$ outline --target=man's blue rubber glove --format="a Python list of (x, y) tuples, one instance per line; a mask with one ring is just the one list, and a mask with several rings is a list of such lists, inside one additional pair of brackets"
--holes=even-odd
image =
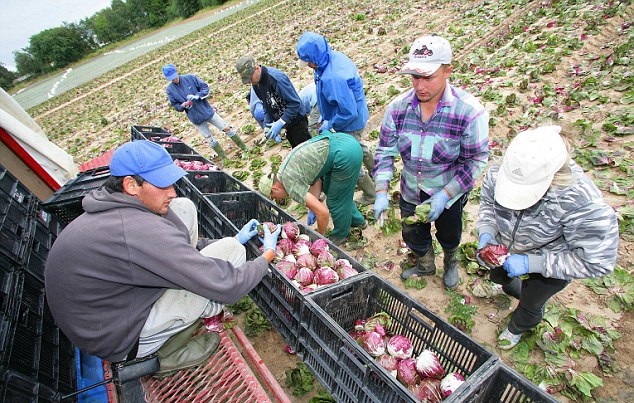
[(387, 209), (388, 205), (388, 203), (387, 192), (379, 192), (381, 193), (376, 193), (376, 197), (373, 208), (374, 208), (375, 215), (375, 219), (378, 221), (382, 213)]
[(446, 205), (450, 198), (443, 189), (435, 194), (430, 198), (423, 203), (429, 203), (431, 207), (429, 214), (429, 222), (433, 222), (433, 221), (437, 220), (444, 210)]
[(280, 130), (283, 128), (286, 123), (286, 122), (281, 119), (278, 119), (278, 120), (270, 124), (270, 129), (267, 134), (267, 138), (270, 139), (274, 140), (281, 143), (281, 139), (279, 135)]
[(264, 233), (264, 237), (262, 241), (263, 245), (263, 251), (270, 250), (276, 251), (278, 237), (280, 233), (282, 228), (280, 225), (276, 225), (276, 230), (272, 233), (271, 233), (267, 224), (263, 226)]
[(196, 94), (188, 94), (187, 97), (188, 100), (199, 100), (200, 98), (200, 96)]
[(503, 265), (503, 267), (507, 272), (509, 277), (518, 277), (529, 273), (529, 260), (527, 255), (523, 254), (512, 254), (508, 256)]
[(321, 133), (324, 131), (330, 131), (331, 128), (329, 124), (328, 120), (323, 120), (319, 130), (319, 133)]
[(307, 219), (307, 223), (309, 226), (313, 225), (316, 221), (316, 217), (315, 213), (311, 210), (309, 210)]
[(241, 244), (245, 244), (254, 236), (258, 233), (257, 227), (260, 223), (255, 219), (251, 219), (239, 232), (236, 236), (236, 238)]
[(478, 250), (482, 249), (488, 245), (490, 244), (495, 245), (499, 244), (495, 241), (495, 240), (492, 234), (485, 232), (479, 235), (479, 237)]

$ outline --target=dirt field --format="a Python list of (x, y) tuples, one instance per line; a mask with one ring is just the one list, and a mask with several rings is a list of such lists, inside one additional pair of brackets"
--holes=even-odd
[[(629, 2), (496, 0), (482, 1), (320, 1), (278, 1), (268, 0), (142, 57), (83, 86), (30, 110), (52, 140), (73, 155), (78, 165), (129, 139), (130, 125), (164, 126), (205, 155), (215, 156), (184, 115), (175, 113), (168, 104), (164, 93), (165, 83), (160, 66), (173, 61), (181, 73), (195, 73), (210, 84), (212, 103), (226, 120), (242, 130), (243, 139), (250, 147), (260, 142), (263, 133), (255, 128), (244, 99), (248, 87), (242, 85), (233, 65), (237, 58), (250, 52), (262, 63), (285, 71), (299, 90), (312, 80), (312, 70), (296, 68), (295, 43), (303, 31), (312, 30), (326, 35), (334, 49), (345, 52), (357, 65), (364, 80), (371, 115), (365, 133), (367, 143), (374, 148), (384, 109), (391, 98), (409, 88), (408, 78), (392, 73), (406, 57), (408, 47), (416, 37), (430, 33), (442, 34), (453, 44), (455, 64), (451, 81), (478, 96), (491, 114), (492, 159), (500, 154), (517, 131), (547, 120), (563, 124), (575, 142), (575, 158), (593, 177), (617, 212), (633, 206), (632, 163), (632, 84), (631, 75), (633, 6)], [(603, 402), (634, 402), (634, 316), (631, 311), (617, 314), (607, 306), (610, 295), (599, 295), (581, 281), (575, 281), (551, 301), (549, 306), (576, 309), (584, 314), (605, 317), (609, 326), (622, 334), (614, 344), (615, 372), (603, 372), (596, 358), (581, 356), (570, 367), (599, 376), (604, 384), (592, 390), (593, 400)], [(398, 265), (404, 258), (399, 254), (400, 234), (385, 236), (371, 226), (362, 234), (369, 242), (366, 248), (348, 249), (348, 253), (401, 289)], [(514, 365), (514, 355), (495, 349), (495, 336), (516, 302), (502, 308), (483, 298), (471, 298), (478, 309), (471, 337), (499, 354), (505, 362)], [(278, 334), (272, 332), (251, 340), (262, 359), (283, 386), (284, 372), (295, 364), (297, 359), (284, 353), (284, 343)], [(422, 291), (403, 290), (445, 318), (450, 298), (437, 275)], [(634, 271), (632, 233), (621, 237), (618, 265), (630, 273)], [(227, 138), (218, 134), (218, 138), (237, 165), (227, 168), (228, 172), (248, 171), (249, 161), (234, 150)], [(286, 155), (290, 148), (285, 144), (261, 147), (259, 157), (267, 161), (267, 173), (272, 155)], [(474, 241), (473, 226), (477, 203), (468, 203), (469, 216), (463, 242)], [(468, 296), (470, 279), (462, 269), (458, 292)], [(373, 264), (388, 260), (397, 266), (391, 272)], [(536, 349), (531, 354), (532, 362), (543, 362), (543, 355)], [(243, 182), (253, 187), (253, 171)], [(307, 402), (309, 397), (293, 398), (294, 402)], [(437, 256), (437, 267), (442, 267), (442, 255)], [(559, 393), (557, 399), (571, 401)]]

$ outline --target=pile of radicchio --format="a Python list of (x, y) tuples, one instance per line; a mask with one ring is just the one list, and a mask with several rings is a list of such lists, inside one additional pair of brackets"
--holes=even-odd
[[(319, 287), (332, 284), (358, 274), (348, 259), (337, 259), (330, 251), (328, 243), (325, 238), (318, 238), (312, 243), (308, 235), (300, 233), (299, 227), (295, 222), (289, 221), (282, 225), (282, 231), (277, 243), (276, 256), (273, 262), (276, 268), (295, 283), (300, 290), (305, 293), (313, 291)], [(261, 225), (267, 225), (274, 230), (275, 224), (266, 222)]]
[(354, 329), (350, 334), (363, 349), (369, 353), (384, 368), (401, 383), (418, 399), (423, 402), (439, 402), (451, 395), (464, 381), (464, 377), (460, 373), (454, 372), (446, 374), (436, 354), (428, 349), (423, 350), (418, 356), (414, 356), (412, 342), (407, 337), (391, 333), (392, 318), (386, 312), (380, 312), (367, 319), (355, 321)]

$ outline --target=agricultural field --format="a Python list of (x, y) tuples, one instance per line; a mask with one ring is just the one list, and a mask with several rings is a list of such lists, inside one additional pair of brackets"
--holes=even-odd
[[(448, 39), (454, 51), (454, 71), (450, 81), (476, 95), (490, 112), (491, 162), (495, 161), (518, 131), (544, 123), (559, 123), (574, 142), (574, 159), (589, 173), (619, 215), (621, 236), (617, 271), (604, 279), (574, 281), (550, 301), (544, 322), (509, 353), (495, 348), (495, 341), (517, 301), (492, 293), (486, 277), (461, 268), (461, 283), (453, 293), (443, 289), (441, 274), (428, 279), (424, 289), (406, 288), (399, 276), (399, 265), (406, 257), (399, 229), (370, 226), (345, 247), (349, 254), (467, 333), (528, 378), (548, 389), (560, 401), (634, 402), (634, 177), (634, 80), (632, 66), (634, 38), (634, 7), (630, 1), (520, 0), (441, 1), (389, 0), (336, 0), (303, 1), (265, 0), (164, 46), (29, 110), (52, 141), (73, 155), (79, 165), (130, 139), (130, 125), (163, 126), (207, 156), (215, 155), (185, 116), (171, 109), (164, 92), (167, 83), (160, 71), (165, 63), (175, 63), (180, 73), (194, 73), (210, 84), (210, 100), (227, 122), (237, 127), (250, 150), (240, 155), (226, 136), (215, 133), (225, 149), (232, 150), (225, 169), (256, 190), (259, 177), (271, 170), (290, 149), (290, 145), (263, 142), (263, 133), (251, 117), (245, 97), (249, 87), (242, 84), (233, 64), (241, 55), (252, 54), (262, 64), (286, 71), (298, 90), (312, 81), (312, 70), (296, 67), (295, 43), (306, 29), (325, 35), (334, 49), (344, 52), (357, 64), (365, 85), (370, 117), (364, 136), (368, 145), (375, 148), (384, 109), (390, 100), (410, 87), (409, 77), (395, 74), (407, 57), (410, 45), (417, 37), (434, 32)], [(263, 359), (283, 385), (284, 371), (294, 364), (293, 357), (286, 357), (282, 340), (272, 332), (251, 340)], [(474, 240), (474, 225), (479, 199), (479, 187), (470, 194), (463, 240), (465, 252)], [(300, 220), (305, 220), (306, 210), (291, 204), (286, 209)], [(375, 222), (371, 206), (364, 210), (371, 223)], [(437, 267), (442, 267), (442, 255), (437, 255)], [(308, 399), (293, 397), (297, 403)]]

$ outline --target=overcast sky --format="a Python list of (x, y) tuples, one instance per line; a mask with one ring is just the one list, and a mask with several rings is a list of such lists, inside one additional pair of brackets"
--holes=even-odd
[(100, 10), (110, 6), (112, 0), (1, 0), (0, 5), (0, 64), (11, 70), (15, 70), (15, 66), (13, 52), (28, 47), (30, 37), (46, 29), (62, 26), (64, 22), (70, 23), (77, 22), (86, 17), (91, 16)]

